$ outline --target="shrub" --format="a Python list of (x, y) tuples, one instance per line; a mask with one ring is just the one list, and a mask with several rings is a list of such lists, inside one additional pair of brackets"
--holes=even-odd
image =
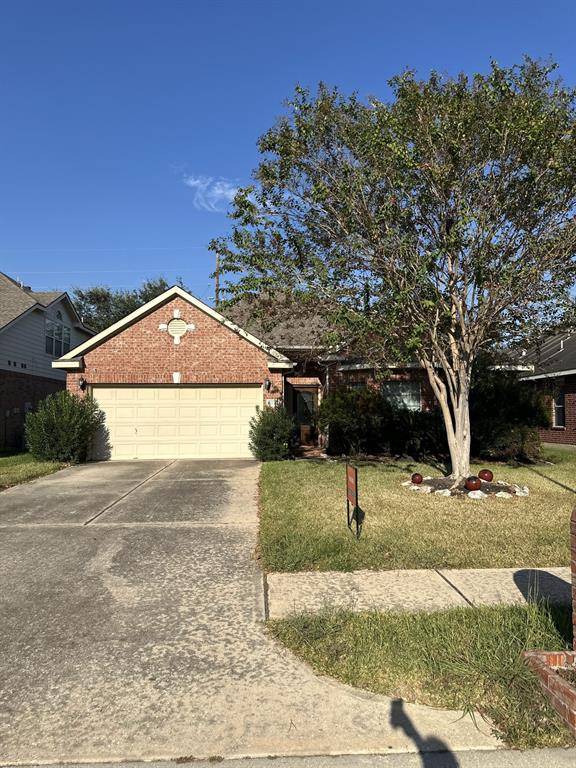
[(63, 390), (49, 396), (40, 402), (37, 411), (27, 415), (25, 427), (26, 443), (32, 455), (37, 459), (78, 463), (86, 460), (91, 442), (103, 421), (104, 416), (90, 396), (83, 400), (67, 391)]
[(249, 446), (254, 457), (262, 461), (288, 460), (293, 454), (295, 425), (293, 420), (288, 414), (285, 408), (280, 406), (275, 408), (266, 406), (262, 409), (257, 408), (257, 414), (251, 419), (249, 435)]
[(537, 460), (541, 454), (541, 443), (540, 436), (536, 429), (530, 426), (514, 424), (503, 422), (486, 422), (481, 425), (483, 429), (478, 433), (472, 433), (473, 439), (473, 451), (476, 456), (493, 460), (514, 461), (528, 462)]
[(373, 452), (382, 439), (382, 427), (387, 405), (379, 393), (368, 390), (336, 390), (323, 398), (319, 409), (318, 420), (320, 429), (329, 434), (328, 449), (332, 454), (353, 454)]
[(446, 451), (446, 440), (441, 415), (437, 412), (425, 412), (394, 408), (378, 390), (333, 391), (322, 400), (319, 413), (319, 427), (328, 434), (328, 451), (333, 454), (368, 454), (389, 453), (393, 455), (443, 455)]
[(470, 396), (470, 407), (472, 442), (472, 452), (475, 456), (508, 461), (529, 461), (537, 459), (541, 453), (541, 441), (536, 427), (549, 427), (549, 413), (543, 393), (528, 382), (520, 381), (515, 373), (489, 369), (485, 365), (479, 364), (476, 369)]

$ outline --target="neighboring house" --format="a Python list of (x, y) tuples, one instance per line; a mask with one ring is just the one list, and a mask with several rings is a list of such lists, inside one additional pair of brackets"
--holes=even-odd
[(51, 368), (52, 361), (89, 338), (93, 333), (82, 324), (67, 294), (63, 292), (36, 292), (0, 272), (0, 450), (23, 447), (23, 429), (26, 413), (36, 407), (37, 403), (48, 395), (65, 387), (65, 372)]
[(523, 376), (523, 380), (532, 381), (546, 394), (549, 404), (550, 428), (539, 430), (543, 441), (558, 444), (576, 445), (576, 333), (564, 333), (551, 336), (536, 350), (528, 353), (525, 360), (533, 365), (533, 371), (527, 375)]
[[(244, 324), (229, 319), (176, 285), (114, 325), (77, 346), (52, 364), (57, 371), (67, 372), (67, 387), (75, 393), (91, 392), (106, 415), (107, 436), (96, 449), (95, 458), (129, 459), (138, 458), (237, 458), (250, 456), (248, 441), (249, 422), (257, 407), (284, 401), (297, 418), (303, 442), (314, 440), (315, 413), (322, 393), (332, 386), (373, 386), (375, 373), (361, 363), (324, 355), (318, 345), (321, 330), (308, 320), (303, 323), (291, 319), (267, 332), (257, 332), (247, 320)], [(391, 398), (412, 408), (426, 407), (431, 402), (421, 370), (393, 370), (386, 385)]]

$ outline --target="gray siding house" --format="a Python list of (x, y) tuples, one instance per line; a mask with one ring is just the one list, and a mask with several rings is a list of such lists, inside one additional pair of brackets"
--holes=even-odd
[(66, 292), (36, 292), (0, 272), (0, 450), (23, 448), (23, 429), (26, 413), (35, 408), (39, 401), (55, 391), (65, 388), (66, 372), (52, 368), (51, 362), (92, 336), (93, 332), (83, 325)]

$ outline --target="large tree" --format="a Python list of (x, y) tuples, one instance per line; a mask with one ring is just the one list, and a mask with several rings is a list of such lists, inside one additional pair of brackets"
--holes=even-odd
[(575, 279), (576, 228), (575, 224), (576, 176), (575, 91), (564, 86), (554, 73), (555, 66), (527, 59), (520, 65), (504, 69), (493, 62), (488, 73), (450, 78), (434, 74), (422, 81), (409, 71), (391, 80), (392, 98), (386, 102), (372, 98), (366, 102), (321, 85), (315, 95), (298, 87), (285, 115), (258, 141), (262, 159), (254, 174), (254, 184), (238, 192), (232, 212), (234, 224), (231, 236), (213, 241), (232, 300), (248, 293), (297, 297), (300, 305), (312, 304), (331, 321), (334, 342), (357, 344), (376, 365), (417, 359), (427, 373), (445, 421), (453, 474), (456, 482), (469, 473), (470, 447), (469, 393), (472, 368), (480, 350), (521, 345), (565, 321), (574, 309), (570, 293)]
[[(87, 326), (98, 332), (108, 327), (167, 290), (170, 286), (162, 275), (158, 277), (146, 279), (139, 288), (131, 289), (116, 289), (105, 286), (95, 286), (85, 289), (75, 288), (72, 295), (72, 300), (80, 317)], [(184, 287), (181, 278), (177, 278), (178, 284)]]

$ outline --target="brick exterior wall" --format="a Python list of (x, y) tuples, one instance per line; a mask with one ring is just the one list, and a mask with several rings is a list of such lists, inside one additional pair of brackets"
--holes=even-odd
[(35, 409), (40, 401), (49, 395), (64, 388), (64, 381), (36, 376), (15, 371), (0, 371), (0, 449), (19, 449), (24, 447), (24, 424), (27, 411)]
[[(276, 400), (282, 397), (282, 374), (268, 370), (268, 354), (180, 297), (175, 297), (84, 355), (84, 369), (80, 372), (68, 373), (67, 388), (76, 394), (80, 393), (78, 382), (82, 376), (88, 384), (174, 385), (173, 372), (181, 373), (180, 385), (261, 384), (268, 378), (272, 386), (264, 395), (266, 400)], [(195, 330), (186, 332), (177, 345), (167, 331), (159, 331), (159, 325), (170, 323), (175, 309), (179, 309), (181, 318), (188, 324), (194, 324)]]
[(550, 419), (552, 424), (553, 401), (551, 396), (555, 386), (557, 387), (562, 386), (565, 394), (565, 428), (560, 428), (538, 429), (543, 442), (571, 445), (576, 445), (576, 376), (568, 376), (560, 383), (548, 382), (538, 383), (538, 386), (545, 391), (549, 404)]

